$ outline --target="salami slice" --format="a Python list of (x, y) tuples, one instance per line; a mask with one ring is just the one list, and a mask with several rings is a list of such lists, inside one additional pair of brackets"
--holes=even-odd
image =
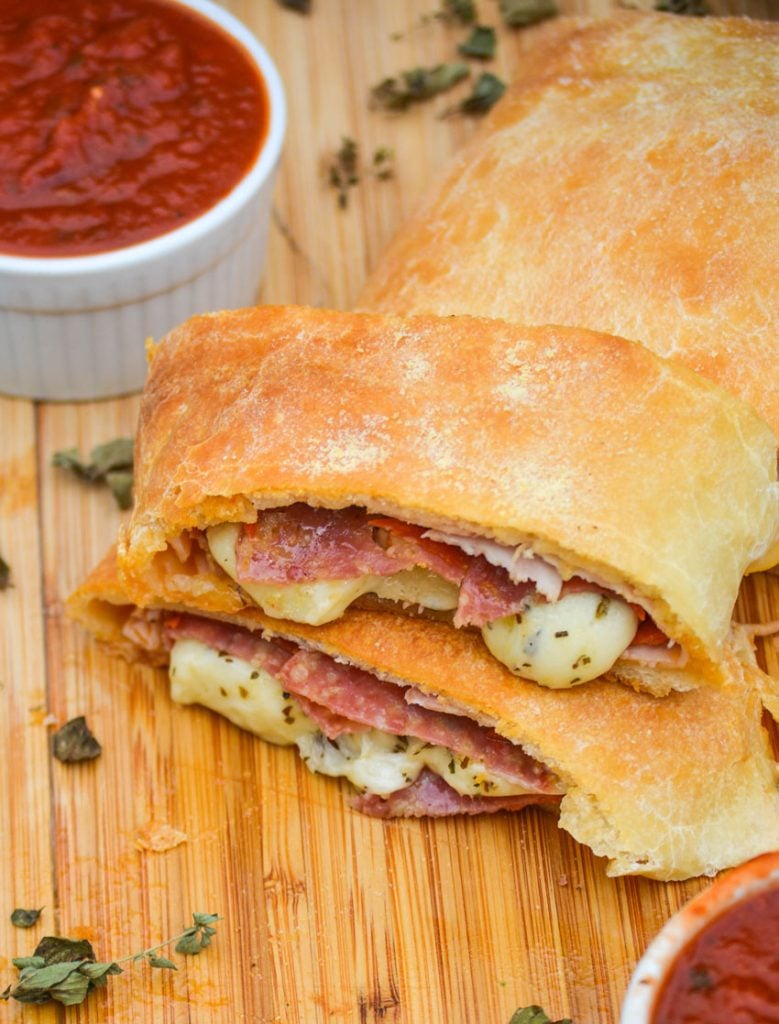
[(248, 630), (219, 621), (186, 614), (176, 614), (168, 617), (165, 626), (166, 634), (173, 639), (186, 638), (196, 640), (216, 650), (243, 660), (262, 668), (275, 677), (297, 648), (292, 644), (282, 640), (269, 641)]
[(314, 721), (321, 731), (328, 739), (333, 740), (344, 734), (352, 734), (369, 730), (370, 726), (365, 725), (355, 722), (340, 715), (300, 694), (296, 694), (295, 698), (306, 715)]
[(373, 675), (354, 667), (341, 664), (318, 652), (300, 651), (283, 666), (278, 677), (288, 691), (303, 696), (350, 720), (396, 735), (408, 735), (482, 762), (488, 770), (507, 780), (537, 792), (548, 793), (560, 792), (557, 780), (547, 769), (517, 746), (490, 729), (464, 717), (447, 714), (406, 702), (403, 687), (380, 680)]
[(453, 789), (439, 776), (425, 768), (412, 784), (385, 797), (369, 794), (362, 794), (352, 799), (351, 804), (357, 810), (367, 815), (380, 818), (413, 817), (441, 817), (462, 814), (472, 815), (497, 812), (502, 810), (514, 812), (533, 804), (556, 805), (561, 798), (553, 795), (533, 794), (497, 797), (471, 797), (462, 795)]
[(239, 582), (288, 584), (360, 578), (365, 575), (391, 575), (414, 566), (414, 558), (411, 552), (385, 550), (375, 541), (375, 531), (364, 511), (354, 508), (335, 510), (312, 507), (299, 503), (285, 508), (264, 510), (259, 516), (257, 522), (243, 527), (236, 545), (236, 572)]

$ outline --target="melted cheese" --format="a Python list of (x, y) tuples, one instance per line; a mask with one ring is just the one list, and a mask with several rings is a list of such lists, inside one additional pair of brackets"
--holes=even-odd
[(482, 636), (491, 653), (514, 673), (551, 688), (565, 688), (594, 679), (609, 669), (630, 643), (636, 631), (638, 620), (632, 609), (620, 598), (607, 598), (598, 593), (583, 592), (568, 595), (553, 603), (534, 602), (520, 614), (508, 616), (490, 623), (482, 628)]
[(318, 727), (303, 712), (293, 697), (285, 693), (277, 680), (267, 672), (241, 659), (219, 653), (207, 645), (191, 639), (178, 639), (171, 650), (169, 675), (173, 700), (184, 704), (199, 703), (228, 718), (231, 722), (269, 742), (281, 745), (292, 745), (302, 736), (318, 731)]
[[(383, 598), (403, 603), (416, 604), (435, 610), (451, 610), (457, 607), (458, 588), (435, 574), (421, 568), (414, 568), (387, 577), (368, 575), (356, 579), (325, 581), (302, 584), (260, 584), (241, 581), (240, 586), (268, 615), (318, 626), (341, 617), (348, 606), (361, 595), (371, 593)], [(207, 530), (207, 538), (211, 554), (223, 570), (237, 583), (235, 545), (241, 528), (239, 524), (224, 524)]]
[(526, 789), (489, 772), (482, 763), (454, 753), (446, 747), (432, 745), (411, 737), (399, 737), (374, 729), (344, 735), (329, 741), (295, 701), (270, 674), (239, 658), (221, 655), (211, 647), (192, 639), (179, 639), (171, 650), (170, 670), (171, 692), (174, 700), (185, 704), (199, 703), (224, 716), (237, 725), (269, 742), (284, 745), (296, 743), (309, 770), (332, 776), (346, 778), (361, 790), (382, 796), (411, 785), (425, 766), (438, 773), (457, 792), (470, 796), (486, 795), (497, 796), (523, 794)]

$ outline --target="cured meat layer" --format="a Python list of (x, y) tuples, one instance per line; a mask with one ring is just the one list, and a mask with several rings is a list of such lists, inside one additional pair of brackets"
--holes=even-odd
[(395, 736), (412, 737), (436, 747), (447, 748), (460, 758), (482, 763), (488, 772), (527, 789), (527, 794), (507, 796), (465, 796), (452, 789), (442, 777), (425, 767), (413, 784), (386, 796), (364, 794), (355, 802), (356, 809), (380, 817), (483, 813), (483, 811), (518, 810), (530, 803), (558, 803), (562, 789), (554, 775), (515, 744), (463, 714), (436, 709), (435, 696), (420, 694), (416, 689), (385, 681), (354, 666), (344, 665), (319, 652), (302, 649), (286, 640), (268, 640), (251, 631), (215, 620), (187, 614), (172, 614), (165, 617), (164, 631), (169, 645), (179, 639), (194, 639), (229, 657), (238, 658), (265, 670), (299, 701), (302, 709), (331, 741), (345, 734), (374, 729)]

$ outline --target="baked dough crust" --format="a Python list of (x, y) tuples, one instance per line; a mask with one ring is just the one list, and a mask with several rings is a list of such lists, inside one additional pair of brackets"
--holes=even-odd
[[(476, 637), (443, 624), (389, 614), (353, 611), (337, 622), (315, 628), (268, 618), (255, 608), (214, 617), (291, 638), (394, 680), (400, 680), (458, 703), (551, 767), (566, 786), (559, 822), (575, 838), (609, 860), (608, 875), (641, 874), (666, 881), (713, 873), (779, 846), (779, 791), (767, 731), (761, 726), (760, 687), (776, 692), (776, 683), (763, 675), (737, 643), (728, 645), (724, 662), (729, 684), (722, 688), (700, 687), (659, 700), (604, 679), (565, 692), (543, 688), (515, 677), (491, 657)], [(161, 665), (167, 659), (163, 651), (144, 654), (121, 631), (134, 607), (118, 579), (113, 551), (69, 599), (68, 611), (114, 651), (131, 660), (145, 659)], [(190, 599), (186, 611), (202, 612), (198, 598)], [(153, 608), (166, 604), (147, 595)]]
[(355, 505), (429, 526), (484, 535), (510, 545), (530, 540), (535, 551), (562, 560), (564, 576), (580, 568), (619, 589), (627, 585), (646, 600), (657, 623), (697, 661), (697, 671), (714, 677), (743, 571), (779, 533), (776, 443), (771, 431), (746, 405), (689, 371), (630, 341), (581, 329), (521, 326), (470, 317), (397, 318), (290, 307), (265, 307), (194, 317), (155, 346), (141, 411), (136, 453), (135, 510), (119, 545), (124, 588), (141, 603), (151, 593), (168, 602), (186, 604), (192, 596), (208, 611), (234, 613), (247, 603), (240, 589), (224, 575), (213, 584), (195, 562), (183, 564), (167, 545), (188, 530), (229, 521), (254, 522), (258, 509), (302, 501), (334, 508)]
[(577, 324), (638, 340), (662, 355), (672, 356), (750, 402), (779, 434), (779, 303), (776, 296), (779, 261), (779, 24), (736, 18), (682, 18), (671, 15), (622, 12), (601, 20), (561, 18), (529, 32), (517, 77), (485, 123), (383, 255), (358, 300), (359, 308), (396, 313), (467, 313), (531, 323)]

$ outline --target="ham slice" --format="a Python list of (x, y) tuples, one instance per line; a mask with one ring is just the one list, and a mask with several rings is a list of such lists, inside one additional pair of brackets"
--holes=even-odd
[(490, 772), (533, 791), (547, 793), (560, 792), (557, 780), (547, 769), (517, 746), (490, 729), (464, 717), (446, 714), (406, 702), (403, 687), (380, 680), (370, 673), (339, 663), (319, 652), (299, 651), (283, 667), (277, 676), (285, 688), (297, 696), (303, 696), (352, 721), (395, 735), (408, 735), (480, 761)]
[(284, 584), (353, 579), (366, 575), (391, 575), (415, 565), (413, 555), (402, 552), (385, 551), (374, 539), (374, 529), (364, 511), (354, 508), (335, 510), (311, 507), (298, 503), (286, 508), (265, 510), (259, 516), (257, 522), (243, 527), (236, 545), (236, 572), (239, 582)]
[(563, 582), (558, 570), (543, 558), (523, 553), (522, 547), (509, 547), (487, 538), (468, 537), (460, 535), (449, 534), (439, 531), (429, 530), (424, 533), (424, 537), (449, 545), (456, 546), (469, 555), (473, 556), (482, 555), (492, 566), (504, 569), (511, 580), (517, 583), (532, 581), (537, 591), (549, 601), (556, 601), (560, 595)]
[(387, 798), (372, 794), (357, 795), (351, 802), (354, 808), (364, 814), (379, 818), (414, 817), (440, 817), (461, 814), (473, 815), (501, 811), (518, 811), (531, 804), (546, 804), (554, 807), (561, 797), (537, 793), (500, 797), (471, 797), (460, 794), (449, 786), (441, 777), (427, 769), (423, 769), (417, 779), (409, 786), (391, 793)]

